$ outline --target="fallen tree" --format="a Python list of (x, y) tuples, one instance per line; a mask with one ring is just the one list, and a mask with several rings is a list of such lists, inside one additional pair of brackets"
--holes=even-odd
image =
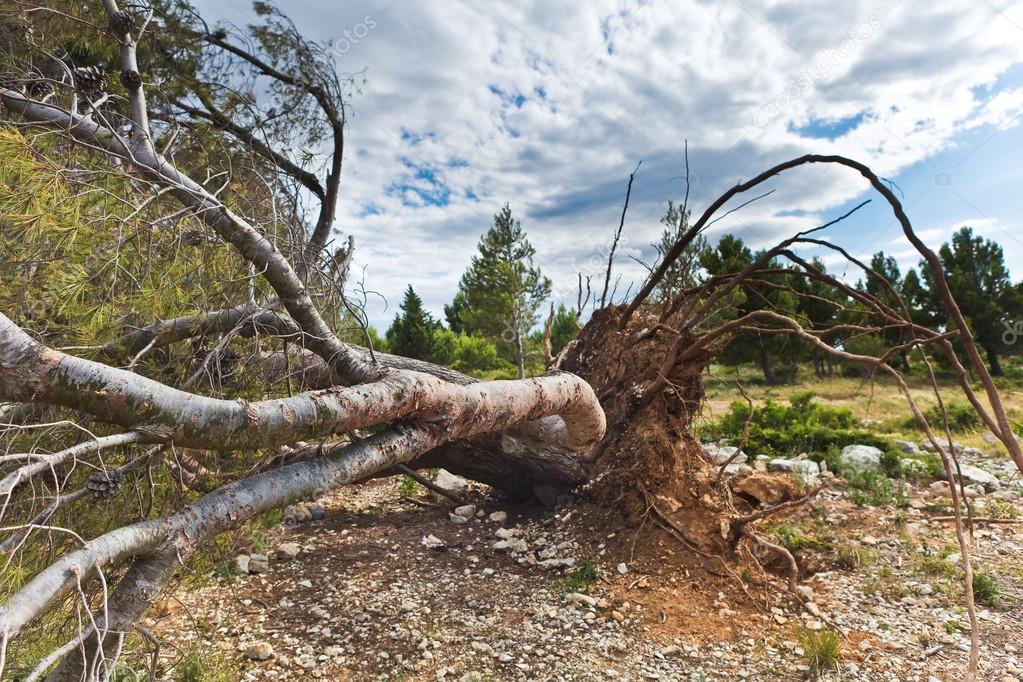
[[(327, 253), (340, 179), (344, 110), (334, 68), (279, 15), (272, 15), (285, 52), (267, 55), (199, 22), (188, 29), (206, 47), (312, 102), (333, 140), (323, 180), (223, 111), (205, 89), (172, 99), (173, 108), (151, 112), (137, 59), (138, 35), (152, 15), (102, 0), (107, 36), (117, 47), (126, 116), (104, 111), (72, 79), (51, 82), (52, 95), (34, 96), (40, 89), (27, 73), (0, 86), (6, 126), (47, 133), (110, 165), (132, 193), (166, 195), (232, 250), (250, 274), (248, 301), (132, 328), (100, 345), (93, 360), (50, 346), (28, 315), (22, 325), (0, 312), (0, 399), (9, 403), (14, 443), (37, 428), (73, 430), (86, 436), (53, 451), (7, 451), (0, 489), (0, 515), (10, 536), (8, 567), (16, 556), (35, 569), (0, 605), (0, 673), (6, 650), (49, 613), (64, 613), (75, 626), (65, 645), (38, 661), (29, 679), (103, 679), (112, 672), (126, 639), (184, 561), (212, 538), (268, 510), (407, 465), (415, 469), (441, 466), (522, 497), (542, 486), (568, 490), (586, 484), (594, 500), (621, 508), (625, 522), (651, 517), (691, 548), (729, 559), (783, 550), (757, 536), (755, 523), (808, 498), (791, 481), (754, 474), (730, 476), (707, 460), (691, 429), (703, 397), (701, 375), (729, 338), (743, 332), (793, 335), (822, 353), (893, 376), (942, 460), (954, 503), (974, 645), (969, 669), (976, 670), (977, 637), (968, 542), (964, 534), (951, 431), (935, 433), (889, 356), (915, 350), (926, 365), (939, 353), (953, 369), (967, 398), (1023, 471), (1023, 457), (995, 386), (945, 280), (938, 257), (918, 239), (896, 195), (868, 167), (843, 157), (808, 155), (778, 165), (724, 192), (685, 230), (633, 299), (616, 303), (606, 296), (614, 253), (609, 254), (602, 304), (542, 378), (484, 383), (448, 369), (376, 352), (345, 341), (329, 320), (339, 306), (351, 248)], [(835, 249), (870, 277), (882, 277), (818, 235), (830, 223), (787, 238), (745, 269), (656, 300), (650, 298), (665, 274), (732, 199), (790, 170), (812, 164), (838, 165), (859, 173), (890, 206), (909, 241), (925, 259), (950, 316), (950, 329), (934, 330), (915, 324), (904, 305), (898, 309), (823, 272), (794, 251), (809, 244)], [(157, 150), (161, 121), (203, 122), (235, 140), (267, 171), (289, 179), (320, 202), (311, 230), (296, 211), (286, 227), (295, 244), (262, 230)], [(164, 448), (205, 454), (207, 462), (249, 457), (251, 466), (218, 472), (214, 489), (173, 509), (84, 538), (73, 529), (50, 524), (56, 509), (82, 500), (86, 489), (68, 490), (75, 467), (91, 467), (107, 489), (149, 466)], [(861, 306), (870, 319), (819, 329), (770, 309), (722, 321), (718, 306), (737, 288), (754, 282), (767, 287), (774, 258), (788, 259), (799, 276), (841, 292)], [(203, 394), (191, 386), (239, 337), (268, 344), (250, 359), (261, 375), (285, 379), (288, 390), (267, 391), (257, 399)], [(186, 381), (169, 371), (138, 372), (140, 359), (209, 338), (218, 340)], [(879, 357), (854, 354), (824, 341), (834, 335), (871, 333), (888, 327), (904, 330), (905, 344)], [(37, 422), (55, 408), (73, 416), (77, 425)], [(39, 564), (41, 542), (56, 538), (61, 552)], [(104, 453), (129, 452), (118, 468), (104, 462)], [(974, 391), (970, 372), (981, 378), (982, 392)], [(58, 491), (56, 498), (40, 494), (42, 485)]]

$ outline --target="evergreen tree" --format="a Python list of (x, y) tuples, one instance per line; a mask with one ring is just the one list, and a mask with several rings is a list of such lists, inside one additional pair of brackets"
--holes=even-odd
[[(862, 285), (864, 291), (876, 298), (882, 303), (896, 312), (901, 312), (901, 305), (898, 300), (904, 290), (904, 281), (899, 267), (894, 257), (886, 255), (882, 250), (873, 255), (870, 264), (870, 269), (878, 276), (868, 275), (866, 283)], [(888, 327), (881, 334), (885, 348), (891, 348), (902, 344), (906, 338), (904, 329)], [(892, 359), (905, 371), (909, 369), (908, 355), (904, 352)], [(880, 277), (887, 281), (887, 286)]]
[[(1023, 292), (1020, 285), (1013, 285), (1006, 267), (1002, 247), (995, 242), (974, 235), (972, 227), (963, 227), (953, 235), (951, 243), (944, 243), (939, 252), (945, 276), (952, 294), (971, 327), (978, 346), (985, 352), (992, 375), (999, 376), (1003, 374), (1000, 357), (1012, 349), (1002, 340), (1006, 330), (1023, 317)], [(921, 277), (925, 284), (927, 309), (937, 321), (948, 328), (948, 314), (933, 287), (933, 279), (928, 268), (921, 263)]]
[[(779, 383), (795, 373), (798, 345), (789, 335), (754, 332), (742, 332), (733, 338), (721, 356), (722, 361), (729, 364), (737, 364), (753, 360), (760, 366), (767, 384)], [(757, 274), (757, 279), (769, 286), (757, 283), (745, 283), (739, 286), (741, 294), (732, 301), (733, 317), (740, 317), (759, 310), (772, 310), (785, 315), (795, 315), (798, 302), (795, 294), (779, 286), (790, 284), (791, 276), (783, 274)], [(763, 252), (753, 253), (740, 238), (728, 234), (723, 236), (715, 247), (704, 250), (700, 256), (700, 264), (710, 276), (737, 274), (760, 257)], [(778, 376), (775, 366), (784, 359), (788, 363), (787, 376)], [(779, 261), (773, 260), (765, 264), (765, 268), (775, 270), (783, 267)]]
[[(803, 325), (814, 330), (826, 330), (837, 322), (842, 310), (848, 307), (850, 302), (847, 296), (831, 286), (811, 277), (793, 276), (793, 288), (799, 295), (797, 311)], [(832, 356), (815, 347), (809, 349), (813, 362), (816, 377), (832, 376), (834, 369)], [(843, 341), (837, 333), (833, 332), (819, 338), (830, 345), (836, 346)], [(826, 264), (816, 256), (810, 263), (820, 272), (827, 273)]]
[(551, 346), (552, 352), (555, 356), (571, 341), (578, 335), (579, 329), (579, 323), (574, 311), (567, 308), (561, 303), (555, 313), (551, 328)]
[(400, 311), (386, 334), (388, 346), (392, 353), (406, 357), (423, 360), (430, 360), (434, 352), (434, 335), (440, 326), (424, 308), (422, 300), (414, 291), (413, 287), (409, 284), (400, 307)]
[(525, 375), (525, 352), (523, 338), (537, 322), (537, 311), (545, 299), (550, 295), (551, 283), (532, 262), (535, 250), (529, 242), (519, 222), (513, 219), (510, 207), (506, 204), (494, 219), (494, 224), (480, 240), (477, 255), (472, 258), (469, 268), (462, 276), (454, 302), (445, 311), (452, 329), (469, 334), (479, 335), (495, 343), (517, 365), (520, 377)]
[[(654, 296), (659, 300), (666, 301), (671, 299), (684, 289), (695, 286), (699, 283), (700, 254), (707, 248), (707, 241), (703, 235), (698, 235), (688, 246), (668, 269), (656, 288)], [(658, 243), (653, 244), (658, 256), (655, 268), (659, 266), (665, 255), (672, 249), (689, 227), (689, 213), (669, 200), (667, 211), (660, 221), (664, 227)]]

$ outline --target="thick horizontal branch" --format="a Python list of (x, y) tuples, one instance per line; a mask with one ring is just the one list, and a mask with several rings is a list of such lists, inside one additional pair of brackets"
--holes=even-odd
[[(0, 639), (5, 641), (19, 632), (29, 621), (91, 571), (121, 562), (131, 556), (147, 555), (173, 541), (177, 554), (184, 558), (201, 543), (263, 511), (276, 508), (301, 497), (321, 494), (325, 490), (367, 477), (417, 457), (448, 441), (504, 430), (517, 424), (561, 414), (571, 435), (567, 445), (580, 450), (594, 445), (604, 436), (604, 417), (588, 385), (570, 375), (559, 375), (536, 380), (501, 382), (454, 388), (472, 399), (444, 403), (457, 418), (394, 427), (383, 433), (341, 449), (337, 456), (300, 462), (269, 471), (227, 485), (207, 495), (179, 513), (165, 519), (146, 521), (116, 529), (89, 542), (43, 570), (0, 608)], [(0, 351), (0, 364), (6, 365), (7, 357)]]
[(518, 381), (500, 381), (459, 386), (419, 372), (394, 372), (374, 383), (300, 394), (293, 397), (250, 402), (215, 399), (186, 392), (130, 372), (73, 356), (41, 345), (0, 313), (0, 399), (40, 402), (74, 408), (97, 418), (142, 433), (154, 442), (173, 441), (184, 446), (217, 449), (240, 449), (266, 447), (343, 433), (406, 418), (454, 427), (464, 421), (484, 423), (505, 414), (520, 416), (516, 423), (560, 414), (565, 429), (552, 429), (550, 423), (539, 426), (557, 447), (581, 451), (594, 441), (594, 434), (604, 434), (604, 415), (589, 385), (571, 373)]

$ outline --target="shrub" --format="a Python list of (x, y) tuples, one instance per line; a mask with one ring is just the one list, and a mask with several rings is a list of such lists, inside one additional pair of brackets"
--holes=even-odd
[[(773, 457), (793, 457), (805, 451), (815, 461), (827, 460), (830, 466), (837, 461), (838, 451), (846, 445), (857, 444), (871, 445), (880, 448), (891, 462), (898, 463), (898, 451), (890, 439), (858, 427), (854, 416), (849, 408), (838, 408), (814, 402), (814, 394), (808, 392), (793, 396), (787, 405), (769, 400), (763, 405), (755, 407), (751, 418), (747, 450), (751, 453)], [(718, 420), (703, 427), (701, 435), (715, 439), (727, 438), (735, 442), (742, 438), (744, 425), (750, 410), (745, 402), (737, 401), (731, 404), (729, 411)]]
[(999, 604), (1001, 595), (1000, 587), (995, 577), (990, 574), (980, 570), (974, 570), (972, 581), (974, 596), (975, 600), (980, 603), (992, 606), (996, 606)]
[(497, 347), (492, 343), (480, 337), (463, 335), (458, 335), (452, 366), (459, 371), (470, 373), (496, 369), (514, 368), (505, 360), (499, 356)]
[[(947, 414), (949, 427), (955, 432), (969, 432), (979, 429), (982, 424), (981, 418), (970, 404), (954, 402), (945, 403), (945, 410)], [(944, 415), (938, 405), (933, 405), (922, 412), (924, 416), (936, 431), (944, 431)], [(916, 418), (911, 416), (902, 423), (905, 428), (920, 429), (920, 426)]]
[(805, 629), (797, 633), (797, 638), (804, 651), (803, 655), (813, 672), (818, 674), (837, 668), (837, 659), (840, 649), (840, 640), (837, 632), (828, 629), (824, 629), (816, 631)]

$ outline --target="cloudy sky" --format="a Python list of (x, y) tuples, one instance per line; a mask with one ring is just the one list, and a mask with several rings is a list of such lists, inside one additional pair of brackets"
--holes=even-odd
[[(479, 237), (501, 205), (508, 201), (537, 249), (537, 261), (554, 282), (555, 296), (574, 301), (577, 273), (601, 273), (611, 235), (618, 224), (627, 177), (640, 160), (617, 268), (624, 288), (644, 272), (635, 259), (650, 263), (666, 202), (684, 195), (684, 145), (688, 140), (692, 206), (697, 214), (728, 187), (780, 161), (806, 153), (841, 153), (862, 161), (895, 184), (920, 235), (936, 247), (964, 223), (1003, 245), (1015, 278), (1023, 275), (1023, 2), (1006, 0), (789, 0), (587, 0), (499, 0), (377, 1), (289, 0), (283, 6), (308, 36), (333, 43), (341, 71), (365, 74), (365, 84), (353, 94), (338, 228), (356, 237), (358, 270), (364, 277), (371, 322), (386, 329), (406, 284), (411, 283), (437, 315), (451, 298)], [(800, 169), (764, 187), (776, 192), (713, 225), (711, 240), (729, 231), (760, 247), (838, 215), (869, 196), (864, 181), (847, 169)], [(877, 197), (872, 204), (829, 232), (831, 239), (862, 257), (882, 249), (910, 267), (918, 260)], [(198, 0), (205, 17), (244, 24), (250, 16), (247, 0)]]

